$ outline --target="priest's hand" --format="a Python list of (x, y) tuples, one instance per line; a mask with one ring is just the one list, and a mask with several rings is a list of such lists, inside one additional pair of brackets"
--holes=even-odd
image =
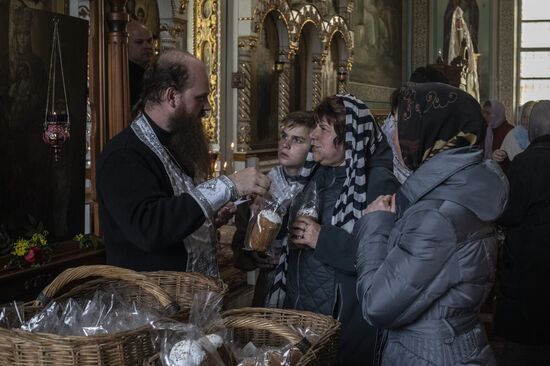
[(217, 211), (213, 219), (214, 227), (218, 228), (226, 224), (236, 212), (237, 208), (234, 203), (230, 202), (224, 206)]
[(271, 183), (269, 179), (265, 175), (261, 173), (255, 168), (251, 167), (252, 168), (246, 168), (232, 174), (228, 178), (236, 185), (239, 195), (242, 196), (252, 195), (259, 196), (264, 196), (269, 189)]

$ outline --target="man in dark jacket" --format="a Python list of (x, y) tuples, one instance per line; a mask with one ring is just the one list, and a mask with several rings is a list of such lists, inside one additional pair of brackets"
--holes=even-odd
[(168, 50), (145, 73), (143, 90), (144, 106), (139, 116), (125, 129), (108, 142), (101, 154), (97, 169), (97, 186), (100, 220), (105, 239), (107, 263), (113, 265), (140, 271), (172, 270), (177, 271), (196, 271), (217, 276), (217, 260), (215, 254), (217, 243), (215, 227), (228, 218), (226, 204), (248, 194), (265, 195), (270, 183), (269, 179), (251, 167), (228, 176), (221, 176), (199, 184), (194, 183), (203, 181), (209, 170), (208, 142), (200, 119), (210, 108), (208, 101), (209, 83), (204, 64), (189, 53), (176, 50)]
[(532, 109), (529, 124), (529, 137), (532, 142), (526, 150), (515, 157), (510, 166), (508, 172), (510, 183), (510, 203), (499, 222), (507, 227), (507, 235), (499, 268), (499, 288), (495, 318), (495, 332), (506, 339), (500, 365), (550, 365), (550, 296), (544, 284), (550, 277), (550, 191), (548, 187), (550, 183), (550, 100), (536, 102)]
[(153, 37), (151, 31), (143, 24), (137, 21), (132, 21), (127, 25), (127, 29), (129, 37), (128, 42), (129, 80), (130, 102), (130, 107), (133, 107), (139, 99), (142, 87), (142, 81), (145, 70), (150, 63), (153, 57)]

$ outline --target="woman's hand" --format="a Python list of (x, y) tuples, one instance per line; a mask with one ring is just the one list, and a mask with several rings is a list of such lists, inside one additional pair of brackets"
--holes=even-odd
[(279, 256), (275, 257), (270, 256), (265, 254), (266, 253), (259, 253), (253, 250), (252, 255), (253, 259), (257, 267), (261, 269), (274, 269), (277, 265), (279, 261)]
[(382, 195), (378, 197), (368, 205), (366, 209), (364, 210), (364, 214), (377, 211), (385, 211), (389, 212), (396, 213), (395, 198), (395, 194), (391, 195)]
[(508, 158), (506, 151), (500, 149), (496, 149), (498, 150), (493, 151), (492, 155), (492, 159), (497, 162), (502, 162)]
[(304, 216), (297, 216), (293, 223), (291, 227), (290, 233), (291, 237), (293, 243), (299, 245), (306, 245), (314, 249), (316, 246), (321, 228), (321, 226), (315, 221), (312, 218)]
[(213, 219), (214, 227), (218, 228), (226, 224), (232, 218), (235, 213), (237, 209), (237, 208), (232, 201), (226, 204), (226, 205), (219, 209)]

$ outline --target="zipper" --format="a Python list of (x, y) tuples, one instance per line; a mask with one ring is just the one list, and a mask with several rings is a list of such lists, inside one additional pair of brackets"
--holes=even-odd
[(297, 294), (295, 303), (293, 308), (296, 309), (300, 298), (300, 263), (301, 259), (302, 249), (299, 249), (298, 257), (297, 262), (297, 286)]

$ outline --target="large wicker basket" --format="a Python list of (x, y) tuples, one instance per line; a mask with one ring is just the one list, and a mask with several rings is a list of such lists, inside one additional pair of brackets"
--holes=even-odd
[[(252, 341), (256, 345), (279, 346), (290, 343), (299, 347), (304, 353), (297, 365), (301, 366), (310, 365), (336, 365), (340, 331), (340, 323), (331, 317), (306, 311), (260, 308), (241, 308), (239, 309), (229, 310), (223, 313), (225, 325), (233, 329), (233, 337), (242, 344)], [(308, 329), (319, 336), (318, 341), (312, 344), (308, 344), (296, 329), (304, 330)]]
[[(169, 317), (186, 318), (194, 292), (206, 289), (222, 293), (226, 290), (221, 282), (198, 274), (171, 272), (139, 273), (115, 267), (101, 265), (99, 266), (85, 266), (66, 270), (44, 289), (35, 302), (25, 304), (25, 312), (28, 318), (44, 307), (50, 299), (58, 299), (81, 296), (94, 290), (108, 282), (125, 283), (125, 294), (138, 303), (154, 307)], [(33, 365), (85, 366), (98, 365), (140, 365), (155, 353), (149, 334), (149, 328), (145, 326), (134, 330), (105, 335), (87, 337), (81, 336), (62, 336), (40, 333), (29, 333), (21, 330), (0, 328), (0, 365), (28, 366)], [(95, 279), (69, 289), (70, 285), (91, 278)], [(165, 287), (175, 295), (177, 302), (161, 287)]]
[[(222, 322), (213, 324), (205, 332), (216, 332), (221, 325), (233, 331), (234, 340), (242, 344), (252, 342), (257, 346), (283, 347), (288, 344), (295, 346), (301, 350), (303, 354), (296, 366), (303, 366), (332, 365), (336, 364), (339, 340), (340, 323), (330, 317), (305, 311), (259, 308), (241, 308), (224, 312)], [(301, 335), (297, 328), (304, 330), (308, 329), (319, 336), (319, 340), (312, 344)], [(158, 353), (147, 361), (147, 366), (161, 366)]]

